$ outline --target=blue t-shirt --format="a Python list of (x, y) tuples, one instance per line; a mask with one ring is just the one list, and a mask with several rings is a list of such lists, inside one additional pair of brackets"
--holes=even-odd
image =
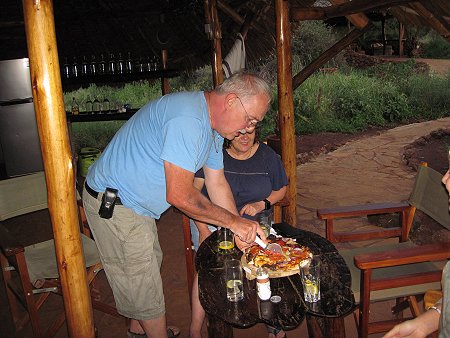
[[(232, 158), (224, 148), (223, 152), (224, 172), (231, 189), (236, 205), (239, 212), (245, 204), (261, 201), (268, 197), (272, 191), (276, 191), (289, 184), (280, 156), (273, 151), (270, 147), (263, 143), (259, 143), (259, 147), (251, 158), (244, 160), (240, 160)], [(196, 173), (196, 177), (204, 177), (204, 172), (201, 170)], [(244, 217), (252, 219), (257, 218), (245, 214)], [(202, 192), (207, 195), (205, 186)]]
[(223, 159), (222, 150), (223, 138), (211, 129), (210, 121), (205, 98), (203, 92), (185, 92), (166, 95), (145, 105), (118, 131), (100, 157), (89, 169), (87, 180), (88, 185), (93, 189), (102, 193), (106, 187), (118, 189), (118, 194), (124, 206), (132, 209), (139, 214), (150, 216), (157, 219), (170, 206), (166, 199), (166, 185), (163, 161), (169, 162), (177, 166), (194, 173), (205, 165), (216, 170), (223, 168)]

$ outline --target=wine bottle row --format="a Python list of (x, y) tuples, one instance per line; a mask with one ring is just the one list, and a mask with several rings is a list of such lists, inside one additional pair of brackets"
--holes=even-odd
[(70, 64), (67, 56), (61, 70), (63, 79), (75, 79), (100, 76), (105, 75), (115, 75), (130, 74), (145, 73), (160, 70), (160, 65), (159, 58), (155, 56), (150, 56), (135, 58), (133, 59), (129, 51), (125, 60), (122, 56), (122, 53), (119, 53), (117, 59), (113, 53), (110, 53), (108, 60), (102, 53), (98, 60), (95, 55), (91, 55), (90, 60), (85, 56), (82, 56), (79, 60), (75, 55)]

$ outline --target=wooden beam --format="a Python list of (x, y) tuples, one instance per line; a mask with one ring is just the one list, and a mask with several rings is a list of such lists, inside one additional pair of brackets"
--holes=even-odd
[[(242, 16), (229, 6), (221, 0), (217, 0), (217, 7), (234, 21), (240, 25), (243, 25), (245, 20)], [(257, 31), (262, 34), (266, 34), (266, 30), (260, 25), (256, 22), (254, 21), (252, 22), (251, 22), (250, 26)], [(255, 19), (257, 16), (259, 15), (255, 15)]]
[(317, 70), (355, 40), (365, 33), (370, 25), (368, 25), (363, 29), (355, 29), (323, 53), (314, 61), (303, 69), (294, 77), (292, 81), (294, 90), (299, 86), (310, 76)]
[[(356, 28), (361, 29), (369, 24), (369, 20), (370, 21), (364, 13), (358, 13), (354, 14), (346, 15), (346, 17)], [(334, 5), (339, 5), (344, 4), (348, 2), (347, 0), (330, 0), (330, 2)]]
[(289, 180), (289, 184), (287, 190), (287, 196), (290, 202), (283, 212), (283, 220), (292, 226), (296, 226), (296, 211), (297, 189), (296, 166), (296, 144), (295, 139), (294, 116), (292, 79), (292, 73), (291, 34), (289, 18), (289, 5), (287, 0), (275, 0), (276, 30), (277, 65), (278, 103), (278, 109), (281, 137), (281, 143), (282, 161), (286, 171)]
[(291, 7), (291, 20), (295, 21), (314, 20), (324, 20), (337, 17), (347, 16), (353, 14), (362, 13), (368, 11), (378, 10), (384, 8), (396, 6), (409, 3), (413, 0), (380, 0), (376, 1), (370, 0), (351, 0), (353, 1), (327, 7)]
[(67, 128), (58, 56), (53, 11), (53, 5), (51, 0), (23, 0), (23, 8), (29, 58), (33, 98), (44, 166), (48, 193), (48, 205), (53, 229), (58, 270), (60, 277), (69, 337), (94, 337), (93, 313), (87, 279), (78, 219), (78, 210), (76, 202), (75, 175)]
[[(443, 14), (443, 8), (438, 7), (429, 2), (422, 2), (424, 3), (420, 3), (430, 12), (435, 14), (439, 14), (441, 15), (436, 15), (436, 19), (444, 26), (447, 31), (450, 31), (450, 22), (446, 20), (444, 15)], [(450, 10), (450, 4), (448, 7), (448, 10)]]
[(441, 35), (448, 41), (450, 41), (450, 32), (439, 20), (435, 18), (433, 14), (419, 2), (415, 2), (408, 5), (417, 12), (429, 25), (429, 26), (435, 30)]

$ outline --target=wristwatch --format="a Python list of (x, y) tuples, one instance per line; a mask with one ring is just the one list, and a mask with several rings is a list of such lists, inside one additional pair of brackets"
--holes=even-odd
[(271, 208), (271, 204), (269, 200), (265, 199), (264, 198), (265, 205), (265, 209), (263, 210), (270, 210)]

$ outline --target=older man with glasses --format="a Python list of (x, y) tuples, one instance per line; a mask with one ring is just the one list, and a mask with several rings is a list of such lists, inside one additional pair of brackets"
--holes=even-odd
[[(173, 327), (166, 329), (165, 306), (160, 273), (162, 258), (155, 222), (163, 212), (173, 205), (193, 219), (231, 229), (237, 237), (237, 246), (244, 247), (254, 242), (257, 233), (265, 240), (264, 234), (257, 222), (239, 217), (230, 188), (224, 176), (222, 146), (224, 138), (231, 140), (238, 135), (254, 130), (256, 124), (264, 118), (271, 100), (271, 92), (266, 82), (256, 74), (243, 71), (235, 74), (211, 92), (176, 93), (164, 96), (143, 106), (116, 134), (101, 156), (89, 169), (83, 193), (83, 200), (88, 220), (99, 250), (103, 265), (114, 294), (118, 312), (131, 319), (128, 337), (157, 337), (178, 336), (179, 330)], [(205, 174), (205, 184), (208, 188), (210, 201), (193, 186), (194, 173), (202, 168)]]

